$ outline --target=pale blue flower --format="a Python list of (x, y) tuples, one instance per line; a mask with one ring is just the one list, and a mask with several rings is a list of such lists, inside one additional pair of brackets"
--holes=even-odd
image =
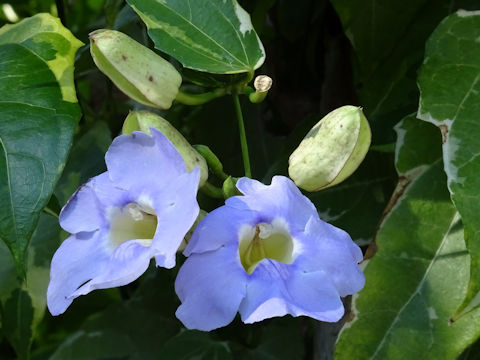
[(244, 323), (252, 323), (268, 318), (290, 314), (294, 316), (305, 315), (322, 321), (335, 322), (343, 316), (344, 308), (340, 298), (355, 293), (364, 287), (364, 277), (358, 265), (362, 258), (362, 252), (346, 232), (320, 220), (314, 205), (302, 194), (290, 179), (277, 175), (268, 187), (255, 180), (243, 178), (238, 181), (237, 188), (245, 195), (229, 198), (225, 205), (208, 214), (195, 231), (184, 253), (188, 258), (180, 270), (175, 283), (175, 289), (182, 303), (175, 314), (187, 328), (207, 331), (230, 324), (238, 311)]
[(105, 157), (107, 172), (93, 178), (76, 192), (62, 210), (60, 216), (60, 225), (72, 235), (62, 243), (52, 259), (47, 301), (50, 312), (54, 315), (62, 314), (75, 298), (96, 289), (115, 287), (127, 284), (138, 278), (149, 266), (150, 259), (154, 257), (157, 265), (167, 268), (175, 266), (176, 252), (184, 237), (196, 218), (199, 210), (196, 198), (200, 172), (196, 167), (192, 172), (187, 172), (183, 158), (164, 135), (152, 128), (152, 136), (137, 131), (131, 136), (123, 134), (114, 140)]

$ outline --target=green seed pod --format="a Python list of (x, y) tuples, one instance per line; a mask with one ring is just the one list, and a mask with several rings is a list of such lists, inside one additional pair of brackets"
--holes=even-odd
[(156, 128), (168, 138), (182, 156), (185, 162), (187, 170), (191, 171), (195, 166), (199, 167), (201, 173), (199, 187), (202, 187), (208, 178), (208, 168), (205, 159), (198, 153), (175, 127), (174, 127), (166, 120), (160, 116), (151, 112), (142, 110), (130, 112), (123, 125), (122, 132), (124, 134), (132, 134), (133, 131), (141, 131), (148, 134), (151, 134), (150, 127)]
[(317, 191), (340, 183), (353, 173), (362, 162), (369, 148), (371, 140), (371, 134), (369, 124), (363, 113), (361, 108), (353, 106), (343, 106), (329, 113), (312, 128), (289, 158), (289, 175), (296, 184), (301, 188), (308, 191)]
[(114, 82), (117, 87), (128, 96), (139, 103), (152, 107), (162, 109), (169, 109), (177, 94), (182, 80), (180, 75), (170, 63), (149, 49), (119, 31), (101, 29), (90, 33), (90, 49), (93, 60), (99, 69)]

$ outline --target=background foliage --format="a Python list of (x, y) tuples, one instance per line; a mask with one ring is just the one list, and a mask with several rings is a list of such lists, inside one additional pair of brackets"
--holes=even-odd
[[(188, 57), (189, 44), (172, 37), (168, 41), (186, 51), (174, 58), (158, 39), (173, 32), (153, 16), (148, 1), (94, 0), (18, 0), (9, 4), (19, 19), (15, 19), (1, 3), (0, 26), (42, 13), (49, 13), (0, 30), (0, 239), (0, 359), (51, 359), (385, 359), (416, 358), (428, 359), (479, 358), (480, 312), (477, 307), (480, 284), (479, 178), (480, 166), (480, 13), (464, 12), (480, 8), (476, 0), (307, 0), (299, 1), (277, 0), (239, 1), (250, 17), (266, 52), (265, 63), (257, 69), (262, 52), (249, 59), (202, 43), (211, 51)], [(307, 318), (278, 318), (247, 326), (237, 319), (230, 326), (208, 333), (185, 330), (173, 315), (179, 303), (173, 289), (175, 270), (151, 269), (136, 282), (118, 289), (100, 290), (76, 300), (65, 314), (55, 318), (45, 311), (50, 259), (67, 234), (60, 229), (56, 215), (76, 188), (105, 169), (103, 155), (131, 109), (144, 108), (121, 93), (95, 66), (88, 50), (88, 33), (99, 28), (113, 28), (125, 33), (170, 60), (181, 72), (185, 83), (191, 90), (236, 82), (247, 70), (271, 76), (275, 82), (265, 101), (259, 105), (243, 101), (254, 178), (268, 182), (276, 174), (287, 175), (288, 157), (309, 129), (326, 113), (344, 104), (362, 105), (373, 131), (373, 144), (362, 166), (344, 183), (309, 195), (323, 219), (346, 230), (365, 251), (366, 288), (345, 303), (353, 309), (337, 324), (320, 323)], [(231, 97), (226, 96), (193, 108), (176, 102), (169, 111), (159, 111), (193, 144), (206, 144), (221, 158), (227, 173), (241, 177), (243, 170), (239, 138)], [(224, 24), (221, 19), (211, 18), (211, 30), (221, 26), (234, 34), (241, 30), (241, 24)], [(199, 194), (201, 207), (209, 211), (222, 203)], [(241, 45), (257, 49), (256, 37)], [(222, 58), (212, 66), (205, 56)], [(202, 0), (198, 8), (207, 9), (211, 2)], [(131, 7), (141, 12), (142, 20)], [(74, 83), (70, 80), (74, 66)]]

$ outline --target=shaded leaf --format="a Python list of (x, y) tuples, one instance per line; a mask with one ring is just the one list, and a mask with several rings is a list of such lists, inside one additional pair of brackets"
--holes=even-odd
[(392, 155), (371, 151), (354, 174), (343, 183), (316, 193), (309, 193), (308, 196), (316, 206), (320, 216), (324, 220), (347, 231), (355, 242), (360, 245), (366, 245), (371, 241), (379, 220), (393, 190), (394, 186), (394, 170), (391, 164)]
[(34, 312), (33, 323), (33, 331), (45, 313), (46, 305), (46, 293), (49, 280), (50, 262), (54, 253), (62, 239), (62, 233), (57, 218), (46, 214), (41, 214), (39, 222), (31, 240), (27, 253), (27, 266), (26, 281), (22, 282), (16, 275), (16, 271), (15, 264), (6, 245), (0, 242), (0, 302), (3, 304), (12, 296), (13, 292), (21, 289), (29, 295)]
[[(465, 228), (465, 239), (471, 255), (471, 277), (467, 297), (459, 310), (466, 308), (480, 290), (480, 179), (478, 175), (480, 171), (480, 126), (478, 114), (480, 113), (480, 60), (480, 12), (469, 12), (460, 10), (443, 21), (432, 35), (427, 44), (425, 58), (419, 77), (419, 84), (421, 95), (418, 117), (440, 127), (444, 137), (443, 156), (449, 189), (454, 203), (460, 214)], [(472, 306), (476, 306), (480, 299), (476, 299)]]
[(305, 340), (300, 330), (296, 324), (295, 319), (289, 318), (282, 318), (270, 323), (262, 329), (262, 333), (259, 345), (255, 349), (251, 350), (248, 359), (263, 360), (282, 360), (303, 359), (305, 354), (304, 342)]
[(358, 104), (364, 107), (365, 113), (372, 125), (374, 143), (384, 143), (394, 140), (392, 126), (409, 113), (416, 111), (418, 103), (418, 90), (416, 85), (417, 71), (422, 62), (426, 40), (438, 24), (444, 17), (460, 8), (467, 9), (478, 9), (478, 1), (474, 0), (368, 0), (362, 1), (332, 0), (332, 3), (340, 17), (345, 33), (349, 38), (355, 51), (354, 58), (356, 62), (356, 84), (359, 97)]
[(14, 348), (19, 359), (28, 359), (33, 333), (32, 327), (33, 321), (33, 311), (31, 298), (25, 290), (16, 289), (12, 294), (5, 304), (2, 316), (2, 328), (3, 332)]
[(210, 337), (208, 333), (196, 331), (185, 330), (174, 337), (167, 342), (161, 352), (164, 357), (168, 359), (185, 360), (195, 359), (198, 360), (209, 360), (213, 359), (218, 360), (229, 360), (233, 359), (228, 343), (220, 341), (215, 341)]
[[(162, 349), (165, 342), (177, 333), (180, 325), (178, 321), (167, 318), (164, 314), (164, 310), (168, 310), (170, 316), (174, 311), (163, 303), (168, 295), (170, 301), (175, 298), (173, 294), (173, 284), (168, 284), (163, 277), (161, 282), (158, 278), (151, 279), (147, 277), (146, 286), (141, 286), (131, 299), (112, 305), (105, 310), (90, 317), (79, 330), (65, 339), (49, 360), (93, 360), (118, 359), (141, 360), (158, 359), (158, 354), (163, 354)], [(166, 356), (166, 359), (175, 358)]]
[(149, 34), (157, 48), (180, 61), (185, 67), (210, 73), (229, 74), (253, 71), (263, 64), (265, 57), (264, 49), (251, 23), (250, 16), (240, 6), (236, 0), (164, 0), (160, 1), (150, 0), (128, 0), (129, 5), (137, 12), (149, 29)]
[(78, 138), (74, 140), (65, 168), (59, 180), (55, 189), (55, 194), (59, 202), (62, 207), (79, 186), (85, 183), (92, 177), (106, 171), (104, 156), (112, 140), (111, 134), (106, 122), (94, 122), (94, 125)]

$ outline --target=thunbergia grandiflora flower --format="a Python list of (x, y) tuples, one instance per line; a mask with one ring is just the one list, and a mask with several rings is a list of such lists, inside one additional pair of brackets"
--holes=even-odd
[(152, 136), (139, 132), (128, 135), (121, 135), (114, 140), (105, 157), (107, 172), (93, 178), (73, 195), (60, 214), (60, 226), (73, 235), (64, 241), (53, 257), (47, 296), (49, 310), (54, 316), (63, 313), (76, 297), (86, 294), (96, 289), (120, 286), (134, 281), (147, 269), (151, 258), (155, 257), (156, 265), (167, 268), (175, 267), (175, 254), (185, 235), (195, 220), (199, 210), (196, 197), (200, 174), (198, 168), (188, 173), (183, 158), (167, 138), (157, 130), (151, 128)]
[(238, 310), (244, 323), (252, 323), (268, 318), (290, 314), (294, 316), (305, 315), (322, 321), (335, 322), (343, 316), (344, 308), (340, 298), (355, 293), (364, 287), (364, 277), (358, 265), (362, 258), (362, 252), (346, 232), (320, 220), (314, 205), (302, 194), (290, 179), (276, 175), (269, 186), (248, 178), (240, 178), (236, 187), (245, 195), (229, 198), (225, 205), (211, 212), (198, 226), (184, 253), (188, 258), (180, 270), (175, 283), (175, 289), (182, 303), (175, 314), (187, 328), (207, 331), (230, 324)]

